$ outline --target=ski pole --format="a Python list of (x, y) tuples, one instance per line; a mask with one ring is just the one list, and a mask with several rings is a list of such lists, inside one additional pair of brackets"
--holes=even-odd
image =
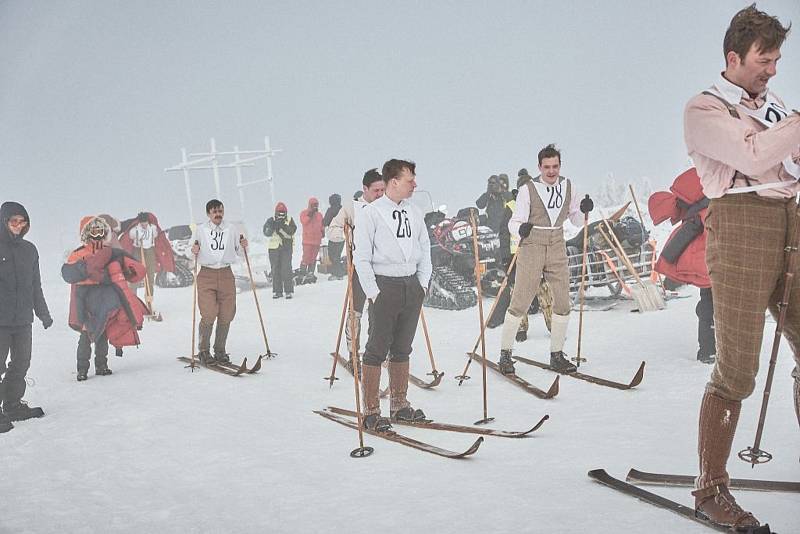
[[(244, 252), (251, 287), (255, 302), (256, 307), (266, 351), (266, 354), (259, 356), (261, 357), (272, 358), (278, 354), (270, 350), (266, 333), (263, 319), (257, 295), (256, 288), (253, 277), (247, 249), (248, 248), (242, 247)], [(240, 234), (240, 240), (244, 240), (244, 236)]]
[[(489, 313), (487, 321), (492, 317), (501, 296), (507, 285), (511, 273), (515, 265), (520, 248), (518, 248), (513, 255), (508, 268), (507, 267), (506, 275), (497, 293)], [(463, 381), (470, 378), (467, 375), (468, 370), (472, 361), (472, 356), (477, 350), (485, 330), (486, 324), (483, 324), (478, 337), (476, 340), (465, 367), (461, 375), (454, 377), (459, 380), (458, 386), (462, 385)]]
[[(589, 215), (587, 211), (584, 215), (583, 242), (582, 264), (581, 283), (579, 290), (579, 299), (580, 303), (579, 310), (579, 318), (576, 356), (573, 360), (579, 368), (582, 361), (586, 361), (586, 359), (581, 357), (581, 350), (583, 317), (585, 297), (585, 287), (587, 272), (587, 256), (588, 234), (588, 221)], [(585, 198), (589, 198), (588, 193)]]
[[(360, 367), (358, 364), (358, 354), (355, 342), (351, 340), (350, 349), (350, 354), (354, 380), (356, 413), (357, 417), (359, 442), (359, 447), (350, 452), (350, 456), (354, 458), (359, 458), (371, 455), (375, 450), (371, 447), (364, 446), (363, 427), (363, 416), (361, 408), (360, 387)], [(354, 270), (352, 250), (352, 241), (349, 226), (345, 224), (345, 234), (346, 244), (348, 251), (348, 284), (352, 284)], [(355, 333), (355, 315), (351, 313), (349, 319), (351, 332)], [(348, 307), (352, 310), (354, 306), (353, 301), (353, 291), (348, 291)]]
[[(196, 318), (198, 295), (197, 279), (198, 275), (198, 260), (196, 255), (195, 255), (193, 279), (193, 300), (192, 323), (192, 337), (190, 357), (191, 361), (190, 366), (192, 373), (196, 366), (195, 361), (195, 356), (196, 328), (197, 330), (196, 322)], [(198, 244), (196, 240), (195, 244)]]
[(428, 329), (427, 324), (425, 317), (423, 308), (421, 306), (420, 311), (420, 319), (422, 323), (424, 333), (428, 352), (432, 368), (432, 373), (427, 373), (437, 379), (440, 374), (443, 374), (437, 371), (433, 353)]
[(488, 417), (487, 382), (487, 370), (485, 340), (485, 328), (483, 311), (481, 281), (480, 264), (478, 241), (478, 231), (474, 213), (471, 213), (470, 219), (470, 223), (472, 230), (472, 234), (474, 261), (474, 270), (475, 274), (480, 327), (480, 337), (482, 365), (482, 377), (483, 381), (482, 385), (483, 395), (483, 418), (473, 424), (478, 425), (487, 424), (495, 419)]
[[(345, 323), (345, 319), (347, 315), (348, 305), (352, 289), (351, 280), (348, 278), (347, 286), (340, 321), (338, 333), (334, 352), (332, 354), (334, 360), (331, 372), (329, 376), (324, 378), (324, 379), (329, 381), (329, 387), (332, 387), (335, 380), (338, 380), (335, 375), (337, 366), (341, 341)], [(351, 333), (351, 338), (355, 334)], [(351, 344), (355, 342), (351, 340)]]
[[(748, 447), (738, 453), (740, 459), (751, 464), (752, 469), (757, 464), (769, 462), (773, 455), (760, 449), (769, 398), (771, 391), (777, 359), (778, 351), (789, 304), (789, 297), (791, 292), (797, 253), (800, 242), (800, 213), (795, 205), (794, 241), (785, 247), (785, 262), (786, 268), (783, 279), (784, 286), (781, 301), (778, 305), (780, 311), (773, 341), (767, 377), (763, 396), (755, 439), (752, 447)], [(796, 199), (800, 202), (800, 193)]]
[(143, 247), (140, 243), (140, 253), (141, 261), (145, 269), (144, 285), (145, 295), (145, 302), (147, 306), (149, 314), (151, 317), (155, 314), (153, 312), (152, 301), (152, 294), (151, 289), (149, 285), (149, 279), (147, 275), (147, 271), (149, 270), (147, 262), (145, 256)]

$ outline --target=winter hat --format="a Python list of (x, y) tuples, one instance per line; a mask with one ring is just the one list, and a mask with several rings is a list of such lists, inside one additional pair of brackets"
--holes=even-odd
[(338, 194), (333, 193), (335, 194), (330, 195), (329, 198), (329, 204), (332, 206), (341, 206), (341, 196)]
[(276, 215), (278, 213), (284, 213), (284, 214), (288, 212), (286, 205), (282, 202), (278, 202), (276, 205), (275, 211)]
[(518, 177), (525, 176), (529, 175), (529, 174), (527, 170), (528, 169), (522, 168), (518, 171)]
[(315, 197), (310, 197), (308, 202), (308, 206), (310, 207), (313, 205), (319, 206), (319, 202), (317, 198)]
[(488, 180), (488, 183), (492, 184), (496, 184), (499, 183), (499, 177), (496, 175), (491, 175)]
[(101, 217), (89, 215), (91, 216), (84, 216), (80, 222), (80, 241), (86, 243), (92, 239), (106, 241), (110, 238), (111, 228)]

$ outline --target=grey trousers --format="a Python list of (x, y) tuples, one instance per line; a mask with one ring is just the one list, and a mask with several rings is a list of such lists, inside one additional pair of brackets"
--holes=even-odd
[(375, 276), (380, 292), (373, 304), (369, 306), (369, 334), (363, 361), (365, 365), (380, 366), (390, 352), (393, 363), (408, 361), (419, 318), (421, 307), (426, 294), (416, 275), (406, 277), (397, 277)]

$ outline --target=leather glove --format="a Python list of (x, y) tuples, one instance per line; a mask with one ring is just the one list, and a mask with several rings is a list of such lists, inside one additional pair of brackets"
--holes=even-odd
[(527, 222), (520, 224), (519, 230), (519, 234), (521, 238), (527, 238), (530, 234), (533, 226), (532, 223)]
[(593, 201), (588, 194), (580, 201), (580, 211), (585, 214), (589, 213), (593, 210), (594, 206)]
[(53, 324), (53, 320), (51, 317), (47, 317), (41, 320), (43, 328), (46, 330), (47, 329)]

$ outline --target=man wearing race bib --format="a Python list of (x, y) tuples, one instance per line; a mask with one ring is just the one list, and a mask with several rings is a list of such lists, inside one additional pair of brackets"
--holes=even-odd
[(583, 217), (581, 211), (588, 213), (594, 207), (591, 199), (578, 200), (570, 180), (560, 175), (561, 159), (560, 151), (551, 144), (542, 149), (538, 155), (540, 175), (520, 186), (513, 214), (507, 226), (511, 234), (520, 236), (515, 283), (510, 304), (503, 327), (501, 338), (501, 354), (498, 364), (503, 374), (512, 374), (516, 371), (511, 357), (516, 333), (536, 294), (543, 274), (552, 289), (554, 300), (551, 328), (550, 363), (555, 370), (562, 372), (574, 372), (576, 368), (565, 356), (563, 350), (571, 307), (569, 292), (569, 274), (563, 228), (563, 224), (567, 218), (575, 225), (582, 225)]
[[(782, 278), (786, 267), (784, 247), (793, 242), (797, 205), (793, 197), (800, 191), (797, 181), (800, 176), (800, 117), (767, 88), (767, 82), (775, 75), (781, 47), (789, 30), (775, 18), (756, 9), (755, 4), (736, 13), (723, 39), (726, 68), (710, 89), (689, 100), (684, 117), (686, 146), (700, 176), (705, 196), (711, 198), (705, 222), (708, 231), (706, 253), (713, 293), (717, 351), (716, 361), (700, 407), (698, 446), (700, 472), (694, 493), (696, 508), (717, 523), (741, 528), (760, 524), (751, 514), (742, 509), (728, 491), (729, 477), (726, 467), (743, 400), (754, 391), (767, 308), (776, 318), (783, 289)], [(800, 348), (800, 283), (794, 280), (783, 330), (797, 361)], [(793, 372), (795, 405), (800, 401), (797, 366)]]
[[(230, 361), (226, 350), (226, 342), (230, 325), (236, 313), (236, 292), (234, 276), (230, 265), (237, 262), (249, 244), (243, 236), (239, 236), (234, 226), (223, 221), (224, 213), (224, 205), (219, 200), (213, 199), (207, 203), (206, 208), (209, 221), (197, 226), (192, 239), (194, 243), (192, 251), (201, 267), (197, 279), (198, 305), (201, 316), (199, 331), (198, 356), (204, 365)], [(210, 339), (215, 320), (217, 324), (214, 345), (214, 355), (210, 353)]]
[(418, 421), (426, 419), (422, 410), (412, 408), (406, 397), (409, 372), (409, 359), (422, 305), (432, 272), (429, 237), (422, 214), (419, 209), (408, 201), (416, 187), (414, 162), (393, 159), (385, 162), (381, 174), (386, 187), (384, 195), (354, 212), (354, 265), (364, 292), (371, 304), (369, 308), (369, 333), (362, 365), (362, 381), (364, 396), (364, 426), (371, 430), (386, 431), (392, 428), (389, 420), (381, 416), (379, 396), (381, 365), (391, 353), (388, 366), (390, 382), (390, 415), (393, 420)]

